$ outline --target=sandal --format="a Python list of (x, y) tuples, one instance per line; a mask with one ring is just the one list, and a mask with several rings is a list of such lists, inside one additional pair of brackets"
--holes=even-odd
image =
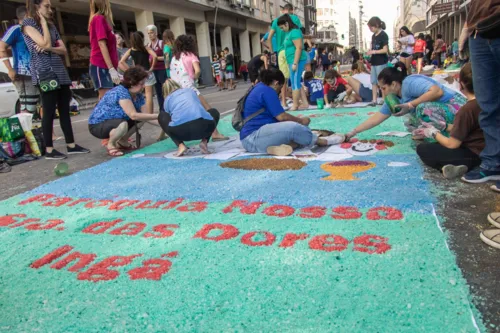
[(117, 142), (117, 145), (119, 150), (128, 151), (133, 151), (138, 149), (138, 148), (131, 145), (129, 146), (123, 146), (122, 144), (118, 143)]
[(107, 148), (108, 155), (112, 157), (116, 157), (123, 156), (124, 154), (120, 149), (116, 148)]

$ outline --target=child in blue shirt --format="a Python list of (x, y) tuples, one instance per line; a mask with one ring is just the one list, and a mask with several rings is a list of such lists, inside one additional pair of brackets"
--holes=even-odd
[(306, 96), (303, 100), (308, 100), (310, 105), (317, 105), (317, 100), (323, 98), (323, 86), (322, 81), (318, 79), (314, 79), (313, 72), (309, 71), (304, 73), (304, 81), (303, 85)]

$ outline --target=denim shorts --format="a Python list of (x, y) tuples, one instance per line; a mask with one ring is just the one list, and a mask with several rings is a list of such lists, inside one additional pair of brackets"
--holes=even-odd
[(361, 84), (360, 87), (359, 91), (359, 95), (362, 99), (362, 102), (370, 102), (373, 100), (372, 89), (367, 88)]
[(387, 67), (387, 64), (383, 64), (385, 65), (373, 66), (371, 68), (371, 83), (375, 85), (378, 85), (378, 77), (379, 75), (382, 71), (384, 69)]
[(100, 89), (110, 89), (114, 87), (115, 86), (113, 82), (109, 73), (109, 70), (104, 68), (100, 68), (91, 64), (89, 68), (89, 74), (91, 78), (94, 85), (94, 88), (96, 91)]

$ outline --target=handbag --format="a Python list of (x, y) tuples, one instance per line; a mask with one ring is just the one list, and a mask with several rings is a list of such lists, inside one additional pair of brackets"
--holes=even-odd
[[(39, 83), (39, 87), (42, 92), (49, 92), (54, 91), (60, 89), (60, 84), (57, 76), (51, 67), (49, 70), (38, 70), (37, 72), (37, 76)], [(52, 57), (52, 53), (48, 51), (49, 57)]]
[(15, 118), (4, 118), (0, 119), (0, 141), (7, 142), (13, 142), (19, 139), (24, 138), (24, 132), (20, 123), (19, 119), (14, 117)]
[(479, 36), (486, 39), (495, 39), (500, 38), (500, 13), (494, 15), (479, 22), (476, 27), (476, 31)]

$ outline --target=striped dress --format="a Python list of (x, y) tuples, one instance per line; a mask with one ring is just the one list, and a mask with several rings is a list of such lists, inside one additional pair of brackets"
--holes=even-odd
[[(37, 86), (39, 85), (38, 74), (49, 71), (54, 72), (58, 79), (60, 85), (71, 85), (71, 81), (67, 71), (64, 65), (62, 57), (52, 52), (48, 52), (38, 53), (36, 50), (36, 44), (26, 33), (22, 33), (26, 44), (31, 55), (30, 68), (32, 75), (32, 81), (33, 85)], [(49, 28), (51, 36), (51, 42), (53, 47), (57, 47), (57, 41), (62, 39), (54, 25), (49, 24)], [(42, 26), (39, 26), (33, 18), (27, 18), (23, 20), (22, 26), (25, 27), (29, 26), (35, 28), (42, 36), (43, 34)]]

